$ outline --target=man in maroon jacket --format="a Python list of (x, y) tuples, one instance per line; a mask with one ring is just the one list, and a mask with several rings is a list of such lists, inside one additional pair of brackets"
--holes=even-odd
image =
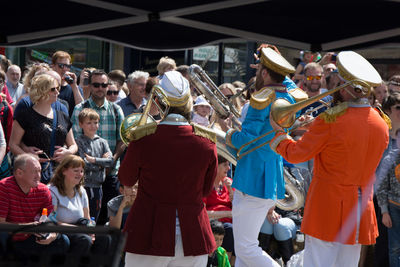
[(133, 186), (138, 180), (138, 188), (137, 197), (130, 211), (124, 230), (128, 235), (126, 246), (126, 266), (206, 266), (207, 260), (207, 255), (215, 250), (215, 241), (209, 223), (209, 219), (202, 198), (210, 194), (217, 171), (217, 154), (215, 142), (215, 133), (206, 128), (189, 124), (192, 107), (192, 100), (188, 81), (177, 71), (165, 72), (160, 84), (170, 107), (166, 117), (158, 124), (147, 125), (146, 130), (137, 134), (143, 137), (131, 142), (119, 171), (119, 181), (126, 186)]

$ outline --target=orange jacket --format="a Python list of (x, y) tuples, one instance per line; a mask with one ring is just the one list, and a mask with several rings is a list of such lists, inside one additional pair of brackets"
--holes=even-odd
[[(378, 234), (373, 199), (373, 186), (375, 179), (375, 170), (388, 143), (388, 127), (377, 111), (369, 107), (348, 107), (341, 116), (337, 116), (333, 122), (329, 123), (319, 117), (315, 120), (301, 139), (296, 142), (291, 139), (283, 139), (276, 148), (277, 153), (281, 154), (286, 160), (292, 163), (300, 163), (314, 158), (314, 165), (313, 178), (307, 196), (301, 230), (306, 234), (325, 241), (352, 244), (356, 244), (356, 235), (358, 192), (360, 188), (362, 197), (361, 206), (363, 211), (360, 223), (358, 243), (365, 244), (373, 244)], [(275, 139), (283, 133), (277, 135)]]

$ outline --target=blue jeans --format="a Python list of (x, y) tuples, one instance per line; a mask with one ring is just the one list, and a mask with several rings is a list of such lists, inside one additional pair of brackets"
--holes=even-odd
[(389, 262), (391, 267), (399, 267), (400, 265), (400, 207), (397, 206), (393, 204), (389, 203), (388, 207), (392, 223), (392, 227), (388, 229), (389, 258)]
[(272, 235), (273, 234), (276, 240), (279, 241), (284, 241), (286, 240), (295, 238), (298, 227), (291, 218), (281, 218), (277, 224), (271, 224), (266, 218), (260, 230), (260, 232), (265, 234)]

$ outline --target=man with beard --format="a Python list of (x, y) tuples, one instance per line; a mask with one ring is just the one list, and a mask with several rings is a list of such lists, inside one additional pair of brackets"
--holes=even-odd
[[(327, 91), (322, 86), (325, 80), (323, 69), (323, 67), (317, 63), (313, 62), (307, 64), (304, 69), (304, 74), (303, 83), (304, 87), (303, 89), (307, 94), (309, 98), (318, 95), (323, 91)], [(323, 98), (319, 101), (313, 103), (301, 110), (301, 114), (309, 113), (310, 112), (313, 117), (317, 117), (321, 113), (325, 111), (330, 104), (332, 100), (332, 96), (329, 95)], [(325, 107), (321, 107), (322, 104)]]
[(243, 122), (241, 131), (229, 130), (226, 136), (226, 143), (231, 147), (238, 149), (253, 140), (269, 132), (269, 134), (245, 147), (238, 159), (232, 186), (235, 188), (232, 211), (235, 248), (236, 256), (235, 267), (248, 266), (280, 266), (271, 257), (258, 246), (258, 234), (267, 214), (272, 214), (277, 199), (283, 199), (285, 192), (283, 174), (283, 164), (282, 157), (274, 153), (266, 144), (246, 155), (242, 154), (273, 138), (272, 128), (269, 121), (271, 105), (277, 98), (283, 98), (293, 104), (296, 99), (291, 95), (297, 92), (296, 100), (307, 98), (306, 94), (298, 89), (288, 90), (283, 84), (286, 75), (295, 72), (295, 68), (281, 56), (279, 52), (274, 46), (265, 45), (259, 49), (260, 56), (260, 62), (257, 67), (256, 81), (255, 85), (256, 91), (251, 95), (250, 104), (246, 117)]

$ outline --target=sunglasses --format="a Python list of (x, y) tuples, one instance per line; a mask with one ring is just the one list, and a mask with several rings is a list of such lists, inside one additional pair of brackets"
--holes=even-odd
[(72, 66), (72, 64), (57, 63), (58, 67), (62, 69), (65, 67), (70, 69)]
[(111, 96), (112, 95), (118, 95), (119, 93), (119, 91), (115, 91), (109, 90), (108, 92), (107, 90), (107, 95)]
[(53, 92), (57, 90), (59, 92), (60, 91), (60, 87), (54, 87), (49, 90), (52, 92)]
[[(50, 159), (50, 157), (44, 152), (40, 154), (39, 157), (40, 158), (46, 159), (49, 160), (43, 163), (42, 164), (42, 172), (46, 171), (50, 166), (51, 166), (50, 161), (52, 161), (52, 159)], [(44, 165), (46, 166), (43, 166)]]
[(107, 88), (108, 87), (108, 83), (92, 83), (92, 86), (96, 88), (99, 88), (100, 86), (104, 88)]
[(305, 78), (309, 81), (314, 79), (319, 80), (321, 80), (322, 76), (308, 76)]

